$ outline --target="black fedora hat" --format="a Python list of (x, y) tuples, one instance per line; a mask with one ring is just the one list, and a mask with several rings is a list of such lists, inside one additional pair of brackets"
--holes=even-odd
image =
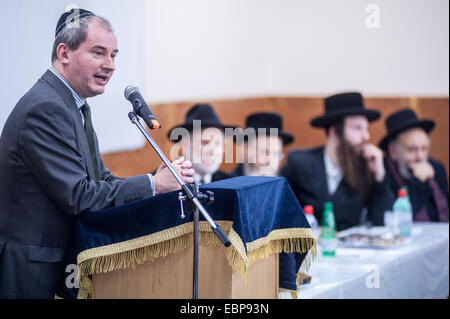
[(344, 117), (354, 115), (361, 115), (366, 116), (369, 122), (373, 121), (379, 118), (381, 114), (379, 111), (365, 108), (362, 95), (358, 92), (348, 92), (334, 95), (325, 98), (325, 114), (311, 120), (310, 124), (315, 127), (327, 128)]
[(427, 119), (419, 120), (415, 112), (411, 109), (403, 109), (392, 114), (387, 118), (385, 122), (387, 133), (387, 135), (380, 141), (379, 146), (381, 149), (386, 150), (389, 142), (394, 139), (401, 133), (411, 128), (415, 127), (419, 127), (423, 129), (428, 133), (433, 129), (435, 125), (434, 121)]
[[(257, 112), (249, 115), (246, 119), (246, 129), (251, 128), (255, 130), (256, 135), (258, 135), (260, 130), (258, 129), (265, 129), (265, 134), (268, 135), (270, 134), (270, 129), (274, 128), (278, 129), (278, 135), (281, 139), (284, 145), (288, 145), (294, 141), (294, 136), (287, 132), (283, 131), (283, 122), (282, 118), (278, 113), (272, 112)], [(244, 134), (244, 141), (249, 137)]]
[[(220, 120), (216, 113), (210, 104), (196, 104), (190, 108), (186, 114), (185, 118), (185, 122), (176, 126), (169, 130), (168, 134), (169, 140), (173, 130), (179, 128), (184, 128), (189, 131), (193, 131), (194, 121), (200, 120), (201, 128), (215, 127), (220, 129), (225, 130), (225, 128), (235, 128), (239, 126), (233, 125), (223, 125)], [(178, 135), (175, 141), (179, 141), (182, 136)]]

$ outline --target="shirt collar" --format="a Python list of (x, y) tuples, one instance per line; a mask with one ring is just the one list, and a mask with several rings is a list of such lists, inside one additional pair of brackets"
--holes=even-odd
[(264, 172), (263, 168), (262, 168), (251, 166), (244, 162), (243, 169), (244, 176), (279, 176), (277, 171), (273, 173), (264, 173)]
[(341, 169), (340, 168), (333, 165), (327, 154), (326, 149), (324, 152), (324, 156), (325, 170), (328, 177), (333, 178), (340, 178), (342, 175)]
[(203, 178), (204, 184), (209, 183), (212, 181), (212, 174), (207, 174), (202, 177), (201, 175), (200, 175), (196, 173), (193, 176), (195, 184), (200, 185), (201, 183), (202, 178)]
[(85, 100), (79, 96), (71, 86), (67, 80), (57, 71), (51, 66), (50, 65), (49, 69), (52, 73), (62, 81), (68, 88), (71, 92), (75, 100), (75, 102), (79, 110), (85, 103)]

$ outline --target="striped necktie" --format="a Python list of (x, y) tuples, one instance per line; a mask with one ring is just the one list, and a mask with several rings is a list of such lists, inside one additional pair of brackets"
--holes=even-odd
[(96, 180), (100, 180), (100, 174), (98, 165), (97, 154), (95, 149), (94, 136), (94, 131), (92, 123), (91, 114), (90, 108), (87, 102), (81, 107), (81, 108), (84, 118), (84, 127), (87, 138), (88, 143), (91, 156), (92, 162), (94, 169), (95, 178)]

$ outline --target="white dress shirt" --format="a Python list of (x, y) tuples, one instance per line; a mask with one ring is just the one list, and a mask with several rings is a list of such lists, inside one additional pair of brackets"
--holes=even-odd
[(211, 183), (212, 179), (212, 174), (207, 174), (202, 177), (202, 176), (196, 173), (193, 175), (194, 181), (194, 183), (197, 185), (201, 185), (209, 183)]
[(326, 151), (324, 151), (324, 159), (326, 175), (327, 179), (327, 183), (329, 195), (333, 195), (338, 187), (342, 179), (342, 172), (340, 168), (333, 165), (331, 161), (328, 156)]

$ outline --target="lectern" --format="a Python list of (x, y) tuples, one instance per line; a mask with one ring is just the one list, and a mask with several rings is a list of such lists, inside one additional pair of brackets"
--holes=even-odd
[[(147, 261), (135, 267), (98, 274), (92, 275), (92, 281), (95, 298), (165, 298), (181, 298), (185, 299), (192, 298), (192, 276), (193, 266), (192, 262), (193, 256), (192, 249), (187, 249), (177, 253), (170, 254), (165, 257), (158, 258), (153, 261)], [(218, 298), (222, 299), (271, 298), (278, 298), (278, 254), (271, 254), (266, 258), (256, 262), (249, 266), (246, 276), (246, 282), (239, 274), (233, 274), (232, 268), (226, 258), (224, 246), (211, 247), (200, 245), (199, 254), (199, 280), (198, 297), (202, 299), (211, 299)]]
[[(61, 280), (57, 295), (64, 298), (192, 298), (192, 213), (185, 210), (186, 218), (181, 218), (180, 203), (177, 198), (177, 191), (101, 211), (84, 214), (76, 220), (66, 258), (68, 264), (74, 263), (78, 266), (79, 290), (67, 284), (67, 272)], [(198, 293), (199, 298), (277, 298), (279, 284), (287, 279), (279, 277), (288, 275), (279, 266), (289, 263), (279, 257), (278, 253), (298, 254), (301, 262), (311, 263), (309, 250), (315, 251), (315, 239), (304, 214), (287, 181), (281, 177), (239, 177), (203, 185), (200, 189), (214, 191), (215, 201), (207, 208), (211, 216), (227, 235), (231, 243), (230, 247), (224, 247), (213, 233), (208, 223), (200, 218), (199, 280)], [(294, 284), (296, 273), (292, 274)]]

